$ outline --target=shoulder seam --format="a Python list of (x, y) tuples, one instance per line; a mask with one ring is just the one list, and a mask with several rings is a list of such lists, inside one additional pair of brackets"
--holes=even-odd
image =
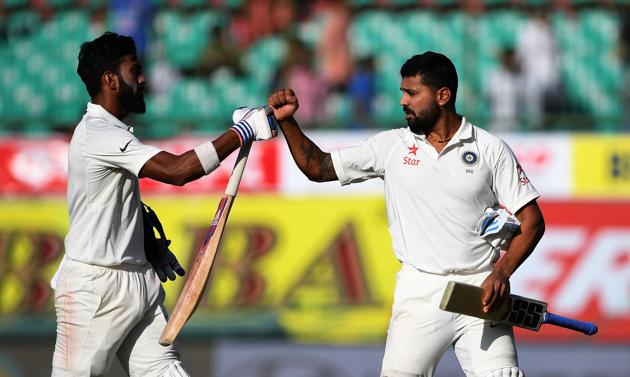
[[(388, 164), (391, 158), (391, 156), (394, 151), (403, 141), (403, 139), (402, 138), (398, 138), (398, 139), (394, 145), (392, 147), (388, 153), (384, 161), (384, 169)], [(394, 130), (391, 130), (392, 133), (394, 133)]]

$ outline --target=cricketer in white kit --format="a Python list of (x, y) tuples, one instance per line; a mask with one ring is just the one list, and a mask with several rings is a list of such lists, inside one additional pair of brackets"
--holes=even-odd
[[(455, 112), (457, 73), (450, 59), (439, 53), (427, 52), (411, 57), (401, 68), (401, 106), (406, 115), (408, 127), (381, 132), (354, 146), (325, 153), (303, 134), (292, 115), (298, 109), (298, 101), (291, 89), (280, 90), (270, 96), (269, 100), (297, 165), (309, 179), (319, 182), (337, 180), (343, 185), (379, 178), (384, 181), (386, 206), (393, 251), (402, 266), (398, 273), (381, 374), (385, 377), (432, 377), (437, 364), (447, 349), (452, 345), (465, 375), (472, 377), (522, 377), (523, 373), (518, 365), (512, 328), (469, 316), (441, 311), (438, 304), (449, 279), (484, 287), (483, 305), (488, 311), (509, 292), (509, 277), (533, 250), (544, 231), (544, 221), (536, 200), (539, 196), (508, 146), (500, 139), (473, 125)], [(513, 237), (504, 256), (499, 258), (500, 250), (478, 233), (477, 224), (487, 208), (496, 208), (500, 203), (520, 221), (520, 229)]]
[(57, 320), (57, 336), (52, 365), (52, 376), (105, 376), (116, 356), (129, 376), (189, 376), (182, 366), (176, 345), (163, 347), (157, 341), (166, 323), (166, 312), (163, 306), (164, 294), (158, 275), (175, 279), (174, 271), (183, 275), (183, 270), (165, 244), (159, 259), (148, 264), (144, 246), (143, 219), (138, 178), (146, 177), (170, 184), (181, 185), (204, 176), (218, 167), (221, 161), (240, 146), (253, 140), (265, 140), (274, 136), (273, 127), (263, 110), (239, 111), (243, 118), (214, 141), (208, 141), (181, 155), (177, 156), (140, 142), (123, 120), (129, 113), (145, 113), (143, 92), (146, 80), (136, 54), (135, 44), (131, 38), (108, 32), (81, 46), (77, 71), (88, 91), (91, 101), (70, 142), (67, 197), (70, 222), (65, 242), (65, 255), (51, 283), (55, 291), (55, 304)]

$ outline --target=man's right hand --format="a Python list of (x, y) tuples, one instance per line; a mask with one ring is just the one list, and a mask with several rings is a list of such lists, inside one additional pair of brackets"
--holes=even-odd
[(280, 122), (289, 118), (298, 110), (299, 106), (298, 99), (293, 90), (291, 89), (280, 89), (270, 95), (268, 99), (268, 103), (272, 108), (274, 112), (274, 116), (277, 121)]

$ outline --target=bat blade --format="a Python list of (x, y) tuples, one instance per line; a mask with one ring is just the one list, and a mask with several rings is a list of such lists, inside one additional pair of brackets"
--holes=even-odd
[(495, 321), (500, 321), (508, 309), (508, 304), (507, 300), (503, 301), (499, 306), (492, 311), (487, 313), (484, 312), (482, 302), (483, 289), (476, 286), (450, 281), (445, 290), (440, 303), (440, 309), (446, 311), (458, 313)]
[(185, 324), (195, 311), (201, 299), (215, 260), (222, 236), (226, 225), (230, 210), (234, 201), (246, 163), (251, 144), (246, 144), (241, 148), (227, 186), (225, 193), (219, 204), (211, 225), (201, 246), (196, 255), (193, 265), (174, 309), (159, 339), (159, 343), (164, 346), (171, 345)]
[(592, 323), (577, 320), (547, 312), (547, 303), (533, 299), (511, 294), (494, 309), (487, 313), (483, 312), (482, 297), (483, 289), (476, 286), (450, 281), (445, 290), (440, 305), (440, 309), (490, 320), (524, 328), (535, 331), (539, 330), (542, 324), (549, 324), (592, 335), (598, 331), (597, 326)]
[(161, 335), (159, 342), (163, 346), (171, 345), (187, 321), (196, 309), (200, 301), (211, 271), (218, 249), (223, 232), (234, 198), (230, 196), (224, 196), (220, 202), (211, 226), (206, 235), (205, 239), (196, 255), (194, 263), (175, 307)]

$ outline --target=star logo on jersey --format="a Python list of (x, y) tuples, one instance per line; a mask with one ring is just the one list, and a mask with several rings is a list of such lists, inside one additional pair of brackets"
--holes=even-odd
[(414, 145), (410, 147), (408, 147), (408, 155), (403, 157), (403, 165), (408, 165), (417, 166), (420, 164), (420, 160), (409, 156), (412, 155), (417, 156), (418, 146)]

